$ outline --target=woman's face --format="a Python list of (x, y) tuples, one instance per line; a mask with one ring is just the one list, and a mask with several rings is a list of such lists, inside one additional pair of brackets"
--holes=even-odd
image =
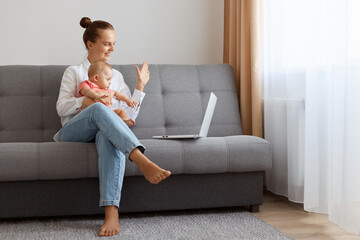
[(116, 38), (114, 30), (108, 29), (102, 30), (104, 29), (98, 29), (99, 37), (96, 41), (95, 43), (88, 41), (87, 46), (88, 44), (88, 55), (90, 62), (92, 62), (98, 60), (105, 61), (109, 61), (111, 56), (111, 53), (114, 51), (115, 39)]

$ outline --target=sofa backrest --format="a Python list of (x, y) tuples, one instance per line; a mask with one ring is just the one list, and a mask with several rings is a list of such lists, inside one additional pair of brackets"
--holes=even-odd
[[(152, 135), (173, 134), (193, 134), (199, 132), (208, 99), (212, 90), (218, 99), (208, 136), (223, 136), (238, 135), (242, 133), (232, 69), (228, 64), (216, 64), (214, 65), (149, 65), (150, 79), (145, 89), (146, 95), (141, 107), (141, 111), (132, 130), (139, 139), (151, 138)], [(18, 66), (0, 66), (0, 142), (44, 142), (53, 141), (52, 137), (61, 127), (60, 119), (56, 111), (56, 103), (62, 76), (67, 66)], [(113, 68), (119, 70), (123, 75), (126, 82), (131, 89), (135, 88), (137, 76), (134, 65), (113, 65)]]

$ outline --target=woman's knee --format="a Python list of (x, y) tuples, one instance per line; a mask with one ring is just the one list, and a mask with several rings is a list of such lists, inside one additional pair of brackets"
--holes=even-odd
[(110, 108), (99, 102), (98, 102), (96, 103), (95, 103), (90, 106), (96, 114), (103, 114), (108, 113), (113, 111)]
[(107, 108), (105, 105), (99, 102), (97, 102), (91, 105), (91, 107), (95, 109), (100, 109)]

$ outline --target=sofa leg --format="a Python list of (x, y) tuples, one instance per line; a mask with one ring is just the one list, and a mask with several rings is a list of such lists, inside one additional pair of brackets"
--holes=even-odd
[(250, 205), (250, 212), (259, 212), (259, 205)]

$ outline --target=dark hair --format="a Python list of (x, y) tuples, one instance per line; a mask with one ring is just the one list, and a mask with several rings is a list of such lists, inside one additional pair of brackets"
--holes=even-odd
[(99, 37), (98, 29), (104, 29), (102, 30), (109, 29), (114, 30), (113, 26), (109, 23), (105, 21), (101, 21), (99, 20), (92, 22), (90, 18), (86, 17), (83, 17), (80, 22), (80, 24), (83, 28), (87, 28), (86, 29), (83, 35), (83, 39), (86, 49), (88, 49), (87, 42), (88, 41), (93, 42), (94, 44)]

